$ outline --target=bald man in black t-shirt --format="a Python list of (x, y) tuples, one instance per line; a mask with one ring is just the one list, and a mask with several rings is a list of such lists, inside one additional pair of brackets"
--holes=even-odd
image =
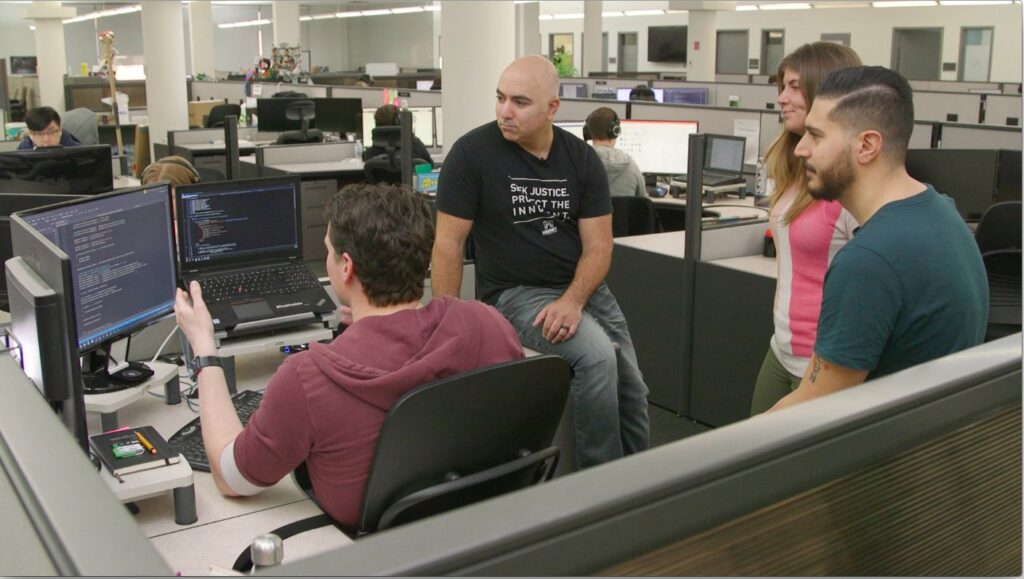
[(612, 256), (611, 207), (606, 171), (591, 147), (551, 123), (559, 106), (557, 73), (551, 63), (539, 55), (517, 59), (503, 72), (497, 89), (496, 122), (487, 123), (458, 139), (446, 157), (439, 180), (437, 200), (437, 230), (432, 258), (432, 288), (434, 295), (457, 295), (461, 285), (463, 245), (472, 231), (476, 252), (478, 298), (496, 307), (512, 323), (525, 347), (560, 356), (570, 362), (575, 372), (570, 395), (573, 407), (576, 468), (584, 468), (647, 449), (650, 440), (645, 387), (626, 324), (616, 301), (604, 282)]

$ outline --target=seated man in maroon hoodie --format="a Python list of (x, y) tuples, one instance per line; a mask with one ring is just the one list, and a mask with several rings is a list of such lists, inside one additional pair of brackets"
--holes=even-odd
[[(227, 496), (252, 495), (276, 483), (306, 460), (317, 500), (334, 520), (355, 526), (378, 434), (387, 411), (403, 394), (425, 383), (473, 369), (521, 358), (524, 352), (512, 326), (490, 305), (444, 297), (420, 306), (433, 240), (433, 226), (427, 202), (407, 189), (388, 185), (349, 185), (327, 203), (327, 269), (331, 285), (342, 303), (351, 308), (353, 324), (330, 344), (311, 344), (309, 350), (287, 358), (269, 382), (262, 403), (243, 429), (234, 411), (222, 369), (212, 364), (199, 373), (200, 413), (204, 444), (218, 489)], [(179, 289), (176, 298), (177, 321), (197, 357), (216, 355), (212, 323), (198, 284), (192, 283), (189, 294)]]

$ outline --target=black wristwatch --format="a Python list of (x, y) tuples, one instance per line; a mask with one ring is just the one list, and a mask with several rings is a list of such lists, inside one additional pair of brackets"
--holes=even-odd
[(191, 376), (192, 380), (197, 380), (202, 369), (206, 367), (214, 366), (223, 368), (222, 356), (196, 356), (191, 361)]

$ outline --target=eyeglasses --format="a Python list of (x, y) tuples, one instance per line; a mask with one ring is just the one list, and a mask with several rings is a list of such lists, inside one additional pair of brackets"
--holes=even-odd
[(54, 128), (44, 131), (29, 131), (29, 135), (34, 138), (50, 137), (54, 137), (60, 135), (63, 129), (58, 128)]

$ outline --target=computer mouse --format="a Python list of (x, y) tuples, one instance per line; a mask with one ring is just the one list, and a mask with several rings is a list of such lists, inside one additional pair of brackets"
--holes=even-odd
[(136, 369), (132, 368), (128, 368), (121, 371), (120, 375), (125, 379), (131, 380), (140, 378), (143, 374), (142, 372)]

